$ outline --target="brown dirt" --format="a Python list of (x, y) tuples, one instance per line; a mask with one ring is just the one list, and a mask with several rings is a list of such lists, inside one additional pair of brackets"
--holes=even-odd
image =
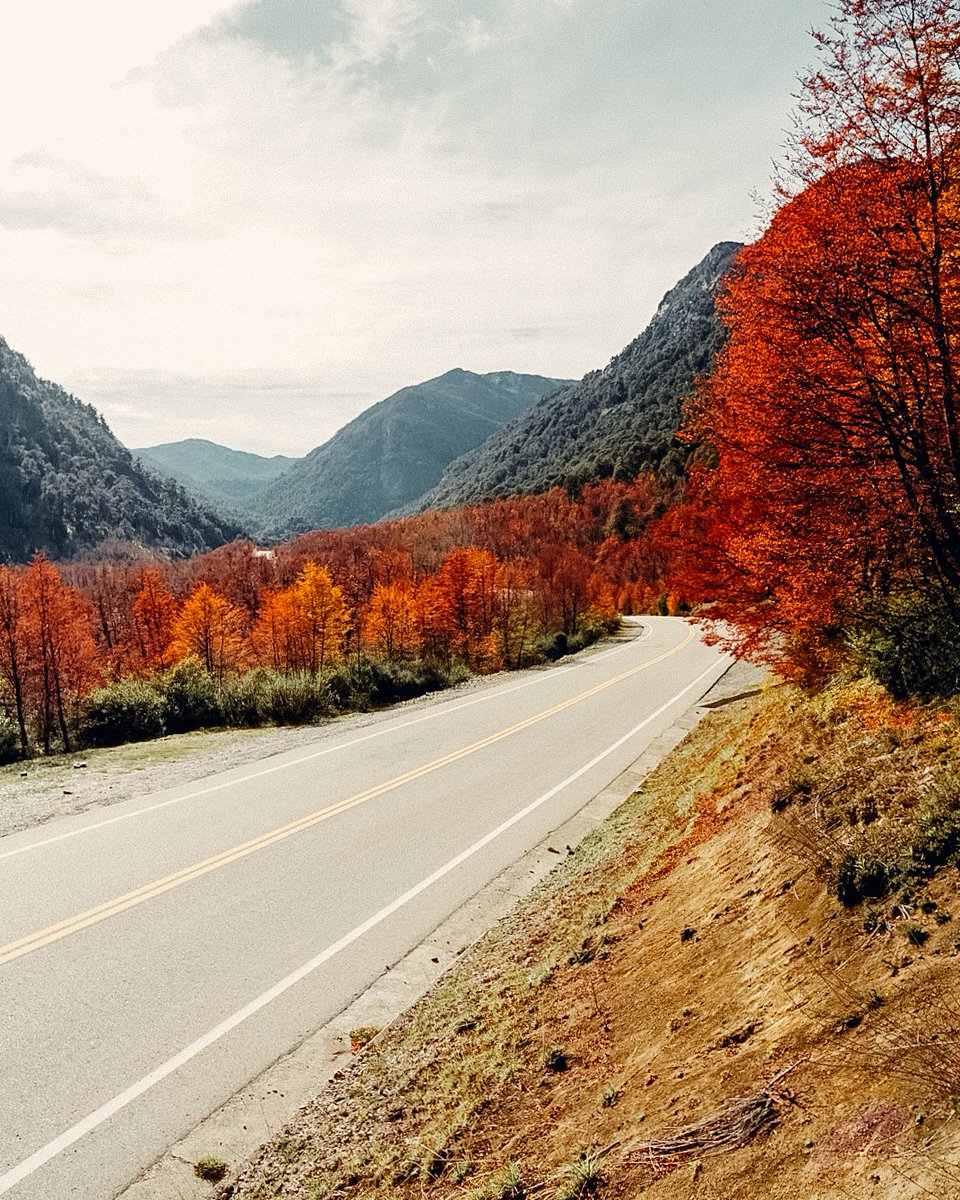
[[(915, 815), (924, 789), (958, 748), (954, 714), (897, 708), (868, 686), (856, 683), (812, 702), (783, 686), (710, 715), (631, 800), (409, 1012), (381, 1034), (221, 1193), (237, 1200), (416, 1197), (602, 1196), (678, 1200), (742, 1196), (794, 1198), (949, 1196), (960, 1191), (960, 1024), (958, 932), (948, 915), (956, 899), (958, 871), (946, 868), (914, 895), (887, 897), (864, 928), (866, 905), (844, 910), (825, 883), (823, 858), (867, 836), (893, 846)], [(758, 1096), (776, 1077), (773, 1128), (724, 1153), (660, 1153), (677, 1131), (696, 1144), (699, 1124), (722, 1133), (733, 1120), (733, 1101)], [(919, 947), (903, 936), (910, 925), (929, 935)]]

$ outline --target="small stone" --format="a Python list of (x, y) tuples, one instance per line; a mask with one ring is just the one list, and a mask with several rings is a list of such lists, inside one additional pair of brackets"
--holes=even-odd
[(75, 770), (86, 769), (88, 764), (85, 762), (80, 761), (72, 764), (72, 768)]

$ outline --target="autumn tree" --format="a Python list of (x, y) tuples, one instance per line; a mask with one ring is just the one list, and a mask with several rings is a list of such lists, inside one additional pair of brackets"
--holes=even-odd
[(92, 606), (64, 583), (56, 569), (42, 554), (37, 554), (23, 575), (20, 590), (21, 617), (26, 655), (25, 689), (45, 754), (58, 734), (65, 750), (71, 749), (70, 726), (77, 713), (81, 699), (98, 681), (99, 659), (93, 635), (94, 615)]
[(490, 637), (494, 648), (492, 656), (497, 665), (512, 669), (523, 665), (531, 649), (536, 630), (530, 567), (525, 561), (515, 559), (500, 564), (497, 572), (493, 606), (493, 623)]
[(140, 585), (132, 604), (133, 614), (132, 625), (139, 665), (149, 670), (166, 668), (175, 661), (176, 654), (172, 647), (174, 640), (174, 625), (177, 613), (177, 602), (165, 582), (162, 572), (156, 566), (143, 569), (140, 578)]
[(246, 635), (244, 613), (239, 607), (230, 603), (205, 583), (199, 583), (183, 603), (173, 623), (169, 652), (174, 661), (192, 655), (198, 659), (206, 671), (222, 682), (225, 675), (243, 665), (246, 659)]
[(363, 627), (363, 639), (388, 659), (403, 659), (412, 655), (417, 646), (417, 611), (414, 586), (406, 580), (395, 582), (382, 582), (376, 584), (366, 609)]
[(732, 335), (717, 371), (702, 393), (688, 430), (718, 448), (720, 465), (701, 485), (709, 500), (703, 556), (692, 571), (753, 649), (773, 653), (799, 631), (830, 631), (867, 600), (905, 585), (934, 590), (956, 607), (960, 593), (960, 428), (957, 409), (960, 332), (960, 238), (957, 141), (960, 130), (960, 13), (954, 0), (840, 0), (830, 30), (817, 36), (823, 65), (804, 82), (796, 131), (779, 189), (777, 210), (761, 240), (742, 252), (721, 309)]
[(0, 566), (0, 676), (4, 681), (13, 700), (22, 754), (28, 754), (29, 741), (26, 723), (26, 669), (28, 650), (25, 641), (26, 632), (22, 612), (19, 575), (7, 566)]
[(297, 670), (317, 674), (329, 663), (340, 656), (346, 633), (350, 625), (350, 613), (341, 588), (333, 583), (328, 568), (310, 559), (303, 566), (293, 584), (264, 593), (252, 637), (260, 659), (281, 670)]
[(489, 551), (461, 546), (450, 552), (433, 579), (433, 620), (435, 628), (446, 636), (449, 650), (470, 664), (481, 665), (484, 655), (484, 645), (493, 629), (499, 565), (497, 558)]

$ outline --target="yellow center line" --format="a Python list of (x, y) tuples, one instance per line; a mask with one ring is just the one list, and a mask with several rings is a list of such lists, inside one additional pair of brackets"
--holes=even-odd
[(278, 828), (191, 865), (0, 947), (0, 966), (73, 934), (295, 835), (350, 809), (426, 776), (537, 724), (651, 667), (678, 652), (694, 638), (694, 632), (690, 630), (684, 640), (673, 649), (615, 676), (547, 709), (477, 741), (373, 787), (325, 807)]

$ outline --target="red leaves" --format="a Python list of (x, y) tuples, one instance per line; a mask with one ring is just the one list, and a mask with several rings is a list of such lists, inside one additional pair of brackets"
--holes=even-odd
[(928, 586), (955, 596), (960, 589), (960, 361), (960, 189), (954, 145), (960, 129), (960, 18), (955, 3), (938, 0), (841, 0), (834, 33), (821, 38), (828, 62), (804, 87), (801, 136), (791, 165), (804, 190), (784, 202), (761, 239), (743, 251), (721, 307), (732, 334), (727, 349), (692, 410), (688, 433), (716, 447), (720, 465), (701, 477), (681, 513), (671, 516), (675, 539), (685, 523), (698, 529), (677, 576), (688, 595), (717, 600), (716, 612), (734, 623), (741, 648), (824, 663), (832, 657), (837, 631), (869, 597), (898, 586)]

